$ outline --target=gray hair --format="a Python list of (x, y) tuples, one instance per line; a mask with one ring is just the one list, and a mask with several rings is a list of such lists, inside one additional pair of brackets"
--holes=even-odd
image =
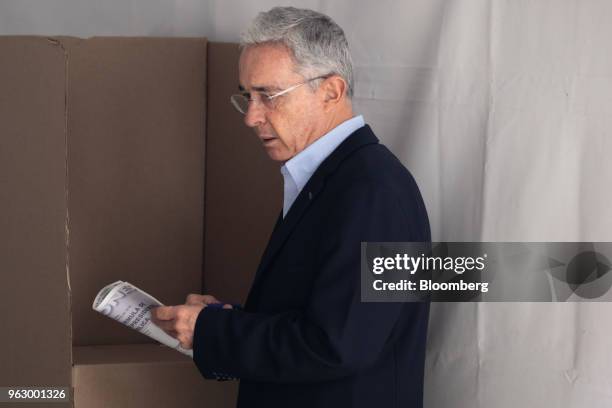
[[(241, 35), (241, 47), (246, 47), (270, 43), (276, 43), (284, 45), (291, 51), (298, 73), (307, 78), (330, 74), (337, 74), (347, 82), (347, 97), (352, 98), (354, 89), (352, 62), (348, 44), (343, 30), (329, 17), (316, 11), (291, 7), (275, 7), (268, 11), (259, 13), (245, 32)], [(314, 87), (319, 85), (320, 81), (314, 81), (310, 84)]]

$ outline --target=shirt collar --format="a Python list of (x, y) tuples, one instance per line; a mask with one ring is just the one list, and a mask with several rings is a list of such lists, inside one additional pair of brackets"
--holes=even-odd
[(282, 174), (288, 173), (295, 183), (300, 192), (312, 175), (322, 162), (349, 136), (358, 129), (365, 125), (363, 116), (359, 115), (348, 120), (342, 123), (318, 139), (284, 164), (281, 169)]

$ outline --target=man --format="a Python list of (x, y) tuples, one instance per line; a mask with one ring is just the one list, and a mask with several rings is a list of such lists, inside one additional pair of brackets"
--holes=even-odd
[(194, 349), (194, 362), (206, 378), (240, 378), (239, 407), (421, 407), (428, 303), (365, 303), (360, 301), (360, 241), (430, 241), (427, 214), (417, 186), (408, 171), (378, 140), (360, 116), (355, 116), (352, 109), (353, 77), (348, 45), (342, 29), (328, 17), (313, 11), (284, 7), (260, 13), (244, 36), (239, 66), (240, 94), (232, 96), (232, 104), (245, 115), (245, 125), (252, 127), (271, 159), (284, 162), (281, 171), (284, 178), (284, 207), (270, 239), (243, 310), (224, 305), (211, 295), (189, 295), (185, 305), (158, 308), (154, 312), (155, 323), (180, 340), (183, 347)]

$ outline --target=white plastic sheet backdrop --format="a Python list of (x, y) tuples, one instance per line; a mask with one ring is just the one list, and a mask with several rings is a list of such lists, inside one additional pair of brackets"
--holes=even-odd
[[(363, 114), (378, 135), (413, 172), (426, 198), (435, 240), (560, 241), (612, 241), (612, 27), (612, 0), (380, 0), (376, 1), (330, 0), (326, 1), (288, 1), (284, 4), (316, 9), (332, 16), (346, 31), (353, 50), (356, 72), (356, 110)], [(435, 304), (431, 316), (426, 377), (426, 406), (430, 408), (575, 407), (612, 408), (612, 304), (560, 304), (508, 303), (504, 304)], [(0, 0), (0, 34), (163, 36), (206, 36), (215, 41), (237, 41), (240, 32), (257, 12), (279, 4), (273, 1), (189, 0), (150, 0), (62, 1)]]

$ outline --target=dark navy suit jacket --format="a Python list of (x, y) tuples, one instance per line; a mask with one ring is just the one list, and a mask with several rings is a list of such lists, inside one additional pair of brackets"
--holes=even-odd
[(369, 407), (387, 407), (420, 408), (422, 404), (424, 359), (429, 308), (429, 303), (361, 303), (360, 298), (360, 242), (365, 241), (430, 241), (430, 232), (426, 210), (416, 183), (408, 171), (388, 149), (379, 143), (368, 125), (352, 134), (322, 163), (302, 190), (284, 219), (279, 217), (254, 279), (244, 310), (203, 309), (197, 320), (194, 337), (194, 361), (204, 376), (208, 378), (240, 377), (238, 407)]

